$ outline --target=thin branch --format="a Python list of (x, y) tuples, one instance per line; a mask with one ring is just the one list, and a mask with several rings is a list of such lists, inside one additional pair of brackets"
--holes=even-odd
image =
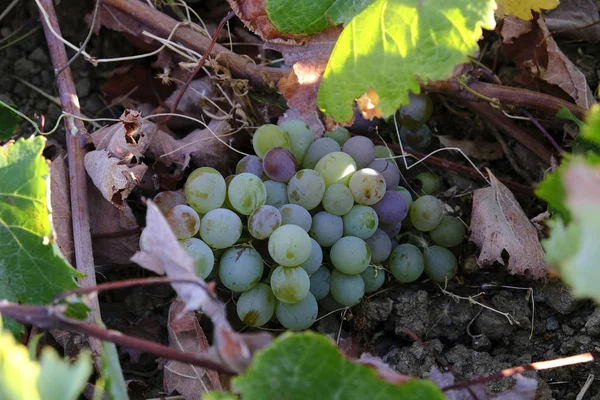
[(552, 145), (554, 147), (558, 154), (559, 154), (563, 153), (561, 148), (555, 140), (539, 122), (533, 115), (526, 110), (522, 110), (525, 114), (531, 121), (544, 135), (547, 139)]

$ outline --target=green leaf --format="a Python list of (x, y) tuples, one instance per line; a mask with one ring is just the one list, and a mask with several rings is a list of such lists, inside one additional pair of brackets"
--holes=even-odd
[(9, 139), (15, 135), (20, 121), (21, 120), (16, 114), (3, 104), (0, 104), (0, 141), (5, 141)]
[(375, 0), (266, 0), (266, 10), (270, 21), (281, 33), (304, 34), (309, 35), (317, 33), (333, 25), (346, 24), (370, 4)]
[(350, 400), (357, 399), (382, 400), (386, 399), (395, 400), (429, 400), (446, 399), (443, 393), (433, 382), (415, 379), (399, 385), (391, 384), (379, 378), (374, 369), (345, 359), (334, 344), (324, 336), (309, 332), (303, 333), (288, 333), (279, 337), (268, 347), (256, 353), (253, 363), (245, 374), (234, 379), (233, 386), (242, 396), (243, 400), (290, 400), (339, 399)]
[(81, 353), (76, 361), (72, 364), (62, 359), (53, 348), (47, 347), (42, 352), (40, 363), (41, 368), (37, 385), (42, 400), (74, 400), (78, 399), (83, 391), (92, 372), (91, 356), (87, 353)]
[(38, 364), (30, 359), (28, 350), (25, 346), (18, 344), (10, 333), (2, 330), (2, 324), (0, 320), (0, 399), (23, 400), (39, 400), (40, 396), (35, 383), (40, 375), (40, 368)]
[(586, 122), (582, 128), (581, 132), (581, 136), (585, 139), (595, 143), (596, 144), (600, 144), (600, 105), (596, 104), (591, 107), (586, 116)]
[(345, 28), (336, 44), (326, 69), (318, 94), (318, 103), (323, 112), (338, 121), (348, 122), (353, 118), (353, 101), (371, 89), (379, 95), (379, 107), (384, 118), (390, 116), (402, 105), (408, 103), (408, 92), (420, 93), (419, 80), (440, 80), (449, 78), (458, 64), (468, 61), (468, 56), (474, 54), (478, 49), (477, 43), (482, 33), (482, 27), (490, 29), (495, 25), (493, 10), (494, 0), (377, 0), (352, 20)]
[(221, 391), (222, 390), (217, 390), (219, 391), (207, 392), (203, 393), (202, 396), (202, 400), (238, 400), (238, 397), (230, 393)]
[(548, 174), (540, 184), (536, 188), (535, 192), (536, 196), (542, 199), (548, 203), (548, 211), (554, 216), (562, 218), (567, 224), (570, 220), (570, 213), (565, 204), (565, 196), (566, 198), (565, 190), (562, 183), (561, 176), (561, 171), (567, 166), (567, 160), (565, 159), (562, 164), (554, 171)]
[(573, 122), (579, 126), (580, 128), (583, 124), (583, 122), (572, 113), (568, 108), (563, 105), (562, 105), (557, 113), (556, 112), (555, 118), (558, 120), (567, 120)]
[(102, 370), (102, 377), (105, 383), (104, 388), (105, 392), (110, 400), (128, 400), (127, 387), (125, 383), (116, 347), (114, 343), (104, 341), (102, 344), (103, 351), (101, 360)]
[(54, 233), (51, 224), (49, 202), (49, 170), (47, 162), (42, 156), (45, 139), (38, 136), (27, 139), (20, 139), (13, 143), (0, 147), (0, 298), (15, 302), (39, 304), (46, 304), (57, 294), (65, 290), (77, 287), (73, 277), (83, 276), (72, 268), (62, 255), (54, 240)]

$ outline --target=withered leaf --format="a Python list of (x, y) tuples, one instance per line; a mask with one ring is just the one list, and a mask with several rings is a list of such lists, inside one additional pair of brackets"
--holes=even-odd
[(472, 233), (470, 239), (482, 250), (477, 260), (480, 266), (489, 266), (496, 262), (505, 265), (502, 253), (506, 251), (509, 257), (507, 269), (510, 274), (526, 276), (537, 279), (547, 277), (547, 271), (542, 248), (535, 228), (527, 217), (511, 191), (498, 181), (496, 177), (488, 171), (491, 183), (490, 187), (476, 190), (473, 195), (473, 206), (470, 229)]
[(71, 216), (70, 187), (68, 168), (65, 159), (67, 153), (61, 152), (52, 161), (50, 165), (50, 175), (51, 185), (50, 190), (51, 196), (52, 218), (53, 225), (57, 236), (57, 243), (64, 257), (73, 265), (75, 253)]
[[(218, 373), (214, 371), (171, 360), (166, 363), (164, 370), (164, 385), (168, 393), (176, 391), (183, 395), (185, 399), (200, 399), (202, 393), (222, 389)], [(169, 308), (168, 326), (169, 342), (170, 346), (186, 353), (206, 353), (211, 348), (194, 312), (190, 311), (181, 314), (185, 304), (178, 300), (174, 300)]]
[[(123, 32), (139, 39), (147, 43), (151, 43), (155, 40), (141, 33), (146, 29), (146, 28), (126, 14), (113, 7), (101, 4), (99, 7), (93, 30), (96, 35), (99, 35), (101, 26), (104, 26), (112, 30), (119, 32)], [(87, 24), (91, 24), (92, 18), (92, 14), (87, 14), (84, 19)]]
[[(557, 8), (547, 12), (545, 18), (548, 29), (554, 33), (552, 34), (562, 36), (577, 40), (584, 40), (591, 43), (597, 43), (600, 39), (600, 25), (594, 23), (600, 19), (600, 15), (597, 6), (593, 0), (570, 0), (560, 2)], [(581, 29), (586, 26), (587, 28)]]
[(494, 160), (499, 160), (504, 158), (504, 152), (502, 146), (497, 142), (479, 142), (471, 140), (460, 140), (444, 136), (437, 136), (441, 144), (445, 147), (454, 147), (459, 148), (469, 157), (481, 160), (485, 160), (489, 161)]

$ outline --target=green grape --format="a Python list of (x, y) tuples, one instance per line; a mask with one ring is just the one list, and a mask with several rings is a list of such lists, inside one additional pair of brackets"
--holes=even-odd
[(163, 215), (171, 208), (177, 205), (188, 205), (185, 196), (178, 191), (164, 191), (158, 193), (152, 200), (159, 209)]
[(431, 99), (424, 93), (417, 95), (409, 91), (409, 103), (401, 107), (398, 113), (399, 120), (401, 124), (413, 128), (415, 128), (427, 122), (431, 116), (433, 111), (433, 105)]
[(255, 210), (248, 219), (248, 223), (247, 225), (249, 233), (255, 238), (261, 240), (267, 239), (276, 229), (280, 227), (282, 220), (281, 214), (277, 208), (269, 205), (264, 205)]
[(364, 240), (353, 236), (345, 236), (338, 240), (332, 247), (330, 251), (330, 258), (332, 263), (336, 269), (346, 274), (353, 275), (359, 274), (367, 268), (371, 260), (371, 250)]
[(421, 188), (421, 192), (426, 195), (431, 195), (437, 193), (440, 189), (440, 182), (439, 177), (431, 173), (427, 172), (423, 172), (418, 174), (415, 179), (420, 183)]
[(400, 244), (392, 250), (388, 262), (388, 266), (393, 276), (400, 282), (407, 283), (417, 280), (422, 274), (424, 270), (424, 258), (419, 248), (411, 244)]
[(166, 212), (165, 217), (177, 239), (185, 239), (190, 238), (196, 234), (200, 227), (200, 218), (197, 212), (192, 208), (186, 205), (177, 205), (172, 207)]
[(312, 244), (308, 233), (298, 226), (294, 225), (283, 225), (274, 231), (269, 238), (268, 245), (268, 250), (271, 257), (277, 264), (288, 267), (297, 266), (305, 262), (310, 256), (312, 249)]
[(395, 154), (391, 149), (386, 146), (382, 145), (377, 145), (375, 146), (376, 154), (376, 158), (379, 159), (388, 159), (392, 158), (396, 155)]
[(348, 186), (351, 177), (357, 170), (356, 164), (353, 158), (348, 154), (341, 152), (334, 152), (326, 155), (320, 159), (314, 169), (322, 176), (327, 187), (333, 184), (339, 183)]
[(440, 222), (444, 214), (444, 207), (442, 202), (434, 196), (426, 195), (415, 200), (411, 206), (409, 211), (411, 224), (417, 229), (424, 232), (428, 232), (436, 228)]
[(259, 282), (263, 274), (264, 266), (263, 260), (259, 253), (254, 249), (249, 247), (237, 248), (232, 247), (226, 250), (222, 255), (219, 266), (219, 277), (222, 283), (229, 289), (235, 292), (241, 292), (249, 290)]
[(333, 152), (337, 152), (341, 151), (340, 145), (334, 140), (327, 137), (317, 139), (313, 142), (306, 153), (302, 164), (305, 169), (314, 169), (319, 160), (325, 155)]
[(458, 267), (456, 258), (451, 251), (444, 247), (434, 245), (427, 248), (423, 252), (425, 263), (425, 267), (424, 269), (427, 276), (434, 281), (439, 282), (445, 282), (446, 280), (450, 280), (455, 277)]
[(466, 229), (463, 223), (457, 218), (450, 216), (444, 216), (436, 228), (428, 233), (435, 244), (445, 247), (453, 247), (459, 245), (463, 240), (466, 233)]
[(360, 205), (355, 205), (348, 213), (343, 216), (343, 232), (344, 236), (355, 236), (361, 239), (367, 239), (373, 235), (378, 230), (379, 220), (376, 212), (372, 207)]
[(340, 127), (336, 127), (333, 131), (329, 132), (326, 132), (324, 135), (325, 137), (330, 138), (334, 140), (341, 146), (343, 146), (345, 142), (351, 138), (351, 134), (350, 133), (346, 128)]
[(289, 134), (278, 126), (271, 124), (265, 124), (258, 128), (255, 132), (252, 140), (255, 153), (262, 160), (267, 151), (274, 147), (283, 147), (291, 151), (291, 146)]
[(363, 168), (354, 173), (349, 182), (349, 187), (356, 202), (356, 203), (364, 205), (372, 205), (380, 201), (383, 197), (386, 191), (386, 182), (383, 176), (378, 172), (370, 168)]
[(284, 205), (288, 203), (287, 188), (287, 184), (282, 182), (278, 182), (270, 180), (266, 180), (264, 184), (267, 194), (266, 200), (265, 204), (273, 206), (279, 208)]
[(265, 204), (267, 196), (267, 192), (264, 183), (255, 175), (248, 173), (243, 173), (235, 176), (231, 181), (228, 188), (228, 199), (233, 208), (239, 213), (246, 216), (251, 214), (258, 208)]
[[(228, 195), (227, 194), (223, 203), (222, 208), (226, 208), (232, 210), (233, 208), (230, 202), (229, 201)], [(228, 190), (230, 183), (236, 175), (230, 175), (225, 178), (226, 190), (226, 194)]]
[(194, 238), (189, 238), (187, 239), (179, 240), (180, 244), (193, 260), (196, 275), (201, 279), (207, 278), (213, 269), (214, 265), (214, 255), (212, 249), (200, 239)]
[(325, 298), (319, 300), (319, 305), (325, 310), (329, 312), (337, 311), (346, 307), (335, 300), (332, 296), (330, 292), (324, 297)]
[(333, 299), (342, 305), (350, 307), (358, 304), (364, 295), (365, 291), (365, 284), (362, 277), (359, 275), (349, 275), (336, 270), (331, 271), (330, 286), (330, 292)]
[(341, 184), (333, 184), (327, 188), (323, 197), (322, 202), (323, 208), (328, 212), (334, 215), (341, 216), (349, 212), (354, 204), (354, 197), (349, 187)]
[(242, 232), (242, 223), (240, 217), (231, 210), (221, 208), (210, 211), (202, 218), (200, 228), (200, 235), (203, 241), (213, 248), (222, 249), (230, 247), (238, 241)]
[(293, 304), (278, 302), (276, 308), (276, 316), (281, 325), (290, 330), (303, 330), (308, 328), (316, 321), (318, 314), (318, 305), (314, 296), (309, 292), (304, 299), (297, 303)]
[(289, 120), (280, 124), (280, 128), (289, 133), (289, 137), (292, 153), (299, 165), (302, 163), (306, 153), (311, 144), (315, 141), (313, 132), (312, 131), (307, 124), (300, 120)]
[(343, 236), (343, 221), (341, 217), (323, 211), (318, 213), (313, 217), (311, 229), (309, 231), (309, 235), (323, 247), (330, 247)]
[(418, 151), (423, 151), (430, 145), (431, 141), (431, 132), (430, 128), (426, 125), (422, 125), (413, 129), (406, 126), (402, 126), (400, 130), (400, 136), (403, 145), (410, 147)]
[(203, 167), (195, 170), (190, 174), (184, 186), (185, 196), (189, 205), (193, 208), (200, 214), (205, 214), (212, 210), (222, 207), (226, 194), (226, 186), (224, 178), (216, 169), (208, 167)]
[(270, 284), (276, 298), (283, 303), (293, 304), (299, 302), (309, 293), (310, 285), (310, 280), (308, 275), (304, 269), (300, 267), (289, 267), (279, 266), (271, 273)]
[(315, 240), (311, 238), (311, 253), (309, 257), (305, 262), (300, 265), (307, 273), (309, 276), (316, 272), (322, 264), (323, 260), (323, 252), (319, 244)]
[(405, 198), (409, 207), (412, 205), (413, 201), (412, 195), (411, 194), (409, 190), (401, 186), (397, 186), (394, 190), (401, 193)]
[(300, 227), (307, 232), (311, 229), (312, 222), (312, 218), (309, 212), (304, 208), (298, 205), (294, 204), (287, 204), (279, 208), (279, 210), (282, 216), (282, 225), (296, 225)]
[(270, 287), (263, 283), (258, 283), (252, 288), (244, 292), (239, 298), (236, 305), (237, 314), (240, 320), (246, 325), (254, 327), (259, 327), (267, 323), (273, 317), (277, 301)]
[(385, 281), (385, 273), (383, 269), (378, 269), (370, 266), (365, 270), (360, 275), (363, 279), (365, 287), (365, 293), (371, 293), (376, 291), (381, 288)]
[(310, 292), (314, 295), (315, 299), (320, 300), (324, 298), (329, 294), (330, 278), (330, 272), (328, 268), (322, 265), (317, 271), (310, 275)]
[(318, 206), (322, 200), (326, 188), (324, 180), (319, 173), (313, 170), (305, 169), (299, 171), (289, 180), (287, 189), (288, 199), (290, 203), (299, 205), (307, 210), (311, 210)]

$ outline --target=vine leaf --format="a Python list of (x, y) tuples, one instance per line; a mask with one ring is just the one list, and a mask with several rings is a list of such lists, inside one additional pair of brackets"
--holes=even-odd
[(478, 49), (477, 43), (482, 33), (482, 28), (492, 29), (495, 25), (493, 10), (494, 0), (459, 0), (450, 2), (441, 0), (377, 0), (354, 18), (345, 28), (336, 44), (324, 74), (317, 98), (319, 106), (324, 113), (340, 122), (352, 121), (354, 100), (371, 89), (379, 96), (379, 102), (373, 106), (381, 110), (383, 117), (389, 116), (403, 104), (407, 104), (409, 91), (420, 92), (419, 80), (440, 80), (450, 78), (456, 65), (467, 61)]
[(47, 304), (57, 293), (77, 287), (74, 278), (82, 275), (70, 266), (61, 253), (56, 243), (51, 218), (49, 199), (50, 175), (48, 163), (42, 156), (45, 141), (43, 137), (38, 136), (27, 139), (20, 139), (0, 147), (0, 299), (31, 304)]
[(556, 8), (559, 4), (559, 0), (496, 0), (497, 7), (496, 14), (499, 18), (502, 18), (506, 15), (513, 15), (523, 20), (532, 20), (533, 16), (532, 11), (537, 12), (541, 12), (541, 10), (548, 10)]
[(503, 252), (507, 252), (509, 257), (507, 268), (509, 274), (526, 275), (536, 279), (547, 277), (546, 266), (544, 260), (544, 253), (538, 238), (536, 229), (526, 216), (521, 207), (510, 190), (500, 182), (488, 171), (491, 182), (491, 187), (475, 190), (473, 197), (473, 208), (470, 228), (472, 233), (470, 240), (474, 242), (481, 250), (477, 264), (486, 266), (497, 262), (504, 265)]
[(0, 141), (4, 141), (9, 139), (15, 135), (18, 127), (18, 125), (21, 119), (7, 107), (0, 105)]
[(340, 398), (349, 400), (358, 399), (387, 400), (429, 399), (433, 400), (445, 399), (443, 392), (431, 381), (414, 379), (398, 384), (392, 384), (380, 378), (376, 369), (345, 359), (335, 345), (326, 337), (311, 332), (299, 333), (287, 333), (277, 338), (272, 345), (256, 353), (253, 363), (247, 371), (233, 380), (232, 386), (245, 400), (296, 399)]

